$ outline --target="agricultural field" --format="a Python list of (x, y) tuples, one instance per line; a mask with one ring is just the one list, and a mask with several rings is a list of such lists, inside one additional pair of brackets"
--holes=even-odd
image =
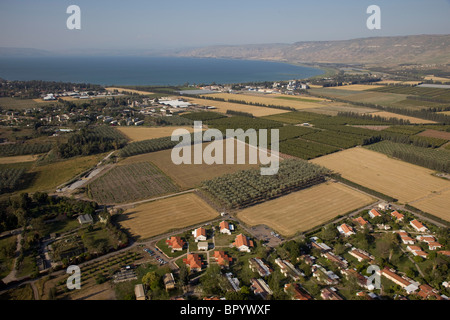
[(418, 134), (420, 136), (435, 138), (441, 139), (450, 140), (450, 132), (439, 131), (437, 130), (428, 129)]
[[(241, 170), (258, 167), (258, 164), (250, 164), (248, 154), (251, 147), (247, 145), (245, 147), (245, 158), (237, 158), (237, 148), (238, 144), (243, 142), (237, 142), (234, 147), (235, 153), (234, 164), (193, 164), (193, 152), (191, 155), (191, 164), (181, 164), (177, 165), (172, 162), (171, 157), (172, 149), (138, 155), (127, 158), (119, 163), (124, 165), (137, 162), (150, 162), (154, 164), (173, 180), (181, 189), (188, 189), (198, 186), (202, 181), (217, 177), (223, 174), (235, 172)], [(203, 151), (210, 144), (208, 143), (203, 143), (202, 145)], [(226, 146), (224, 142), (223, 150), (223, 154), (226, 155)], [(237, 164), (238, 161), (241, 161), (245, 164)]]
[(10, 192), (14, 190), (22, 183), (23, 183), (23, 177), (25, 173), (25, 169), (23, 168), (6, 168), (0, 170), (0, 193)]
[(437, 77), (433, 75), (427, 75), (429, 76), (425, 76), (424, 79), (427, 80), (437, 81), (444, 82), (450, 82), (450, 79), (448, 78), (441, 77)]
[(338, 90), (342, 90), (359, 91), (363, 91), (371, 89), (375, 88), (374, 87), (374, 85), (355, 84), (351, 84), (351, 85), (338, 86), (334, 87), (328, 87), (324, 89), (327, 89), (331, 88), (333, 89)]
[(172, 126), (158, 127), (124, 126), (120, 126), (122, 127), (117, 127), (117, 131), (118, 130), (131, 140), (131, 142), (141, 141), (145, 140), (158, 138), (167, 137), (171, 136), (173, 131), (176, 129), (185, 129), (192, 133), (193, 131), (193, 127), (183, 126)]
[(229, 110), (249, 113), (256, 117), (260, 117), (270, 115), (283, 113), (288, 112), (287, 110), (277, 109), (273, 108), (261, 107), (243, 104), (237, 103), (233, 103), (221, 101), (216, 101), (205, 99), (194, 98), (188, 97), (190, 98), (184, 98), (188, 101), (192, 103), (204, 106), (212, 106), (216, 107), (215, 111), (225, 114)]
[[(435, 198), (436, 201), (446, 204), (447, 209), (450, 205), (449, 199), (437, 198), (438, 193), (450, 189), (450, 181), (433, 176), (433, 171), (422, 167), (391, 158), (383, 154), (365, 148), (357, 147), (312, 160), (311, 162), (324, 166), (342, 175), (342, 177), (366, 187), (398, 199), (399, 203), (409, 203), (425, 197)], [(448, 209), (444, 212), (436, 210), (428, 213), (438, 216), (442, 216), (448, 213)]]
[(389, 156), (398, 158), (404, 161), (423, 166), (428, 168), (434, 170), (450, 173), (450, 151), (443, 149), (438, 149), (418, 147), (417, 146), (387, 141), (383, 141), (365, 147), (374, 151), (380, 152)]
[(148, 95), (153, 94), (152, 92), (137, 90), (124, 88), (114, 87), (107, 87), (106, 90), (110, 92), (114, 92), (116, 89), (119, 93), (128, 92), (135, 93), (141, 95)]
[(418, 96), (438, 100), (446, 103), (450, 101), (450, 90), (442, 88), (418, 87), (406, 86), (387, 86), (385, 87), (372, 89), (372, 91), (387, 93), (401, 94), (405, 95), (414, 96)]
[(54, 145), (51, 143), (15, 143), (9, 144), (0, 145), (0, 157), (17, 156), (21, 155), (40, 154), (45, 153), (51, 150)]
[(218, 93), (216, 93), (209, 96), (216, 98), (225, 99), (226, 101), (233, 100), (244, 101), (245, 103), (258, 104), (270, 106), (270, 105), (277, 106), (287, 107), (292, 108), (299, 110), (307, 109), (312, 108), (319, 108), (328, 104), (320, 100), (314, 101), (308, 101), (309, 97), (305, 97), (304, 99), (300, 100), (286, 99), (282, 97), (291, 97), (289, 96), (281, 96), (277, 94), (256, 95), (244, 94)]
[(95, 202), (102, 204), (108, 204), (128, 202), (143, 199), (150, 198), (161, 195), (178, 191), (178, 189), (166, 175), (149, 162), (143, 162), (139, 163), (133, 163), (126, 165), (120, 165), (113, 168), (103, 175), (96, 179), (88, 185), (88, 193)]
[(393, 118), (407, 120), (412, 124), (430, 124), (437, 123), (434, 121), (408, 116), (398, 114), (384, 111), (379, 111), (377, 112), (371, 113), (371, 115), (378, 116), (386, 118)]
[(44, 154), (39, 154), (35, 155), (24, 155), (5, 157), (0, 157), (0, 164), (11, 164), (16, 163), (31, 162), (36, 161), (39, 157), (43, 155)]
[(339, 148), (311, 141), (307, 141), (302, 139), (291, 139), (280, 142), (280, 152), (284, 154), (290, 155), (296, 157), (306, 160), (312, 159), (321, 156), (329, 154), (340, 150)]
[(376, 201), (375, 199), (339, 183), (327, 182), (306, 189), (291, 193), (287, 195), (250, 207), (238, 212), (237, 217), (247, 224), (252, 226), (264, 224), (275, 230), (279, 233), (287, 237), (292, 236), (299, 232), (307, 231), (332, 219), (339, 215), (345, 214)]
[[(37, 107), (41, 108), (44, 104), (45, 105), (50, 103), (48, 101), (44, 101), (41, 99), (25, 99), (15, 98), (5, 97), (1, 97), (0, 100), (0, 108), (7, 110), (11, 109), (14, 110), (18, 110), (31, 109)], [(54, 104), (56, 103), (55, 101)]]
[(169, 198), (150, 202), (128, 210), (123, 213), (119, 219), (119, 223), (132, 235), (140, 239), (144, 239), (167, 232), (171, 230), (187, 227), (193, 225), (216, 218), (219, 214), (199, 197), (193, 193), (189, 193)]
[(323, 115), (315, 114), (317, 113), (305, 112), (300, 112), (292, 111), (294, 112), (289, 112), (281, 114), (268, 116), (264, 117), (263, 119), (271, 120), (280, 122), (288, 124), (298, 124), (310, 122), (317, 119), (323, 119), (324, 117)]
[(277, 173), (273, 175), (261, 175), (260, 170), (256, 169), (251, 169), (230, 174), (226, 174), (216, 178), (206, 181), (202, 184), (206, 191), (216, 199), (218, 204), (230, 208), (241, 208), (274, 198), (287, 193), (309, 187), (324, 181), (324, 177), (329, 171), (321, 166), (314, 165), (303, 160), (293, 159), (287, 159), (279, 163), (279, 169)]
[(450, 221), (450, 214), (449, 209), (450, 203), (450, 188), (441, 192), (438, 192), (434, 194), (415, 201), (410, 202), (411, 205), (425, 212), (427, 212), (447, 221)]
[(68, 160), (53, 163), (41, 166), (36, 166), (28, 172), (33, 176), (31, 183), (23, 192), (52, 191), (58, 186), (66, 182), (90, 168), (94, 166), (107, 155), (105, 154), (99, 154), (95, 155), (82, 157), (75, 157)]

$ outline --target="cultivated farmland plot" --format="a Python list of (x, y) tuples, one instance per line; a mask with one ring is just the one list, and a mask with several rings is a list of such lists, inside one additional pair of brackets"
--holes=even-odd
[(253, 206), (240, 211), (236, 216), (244, 222), (252, 226), (262, 224), (266, 225), (285, 236), (293, 236), (295, 233), (309, 230), (332, 219), (337, 216), (347, 213), (369, 204), (375, 201), (375, 199), (339, 183), (326, 182), (309, 188), (288, 194), (288, 195)]
[(341, 174), (343, 178), (347, 179), (366, 187), (398, 199), (402, 203), (412, 203), (421, 199), (426, 199), (433, 202), (433, 207), (430, 206), (429, 213), (446, 220), (450, 222), (450, 213), (447, 208), (450, 208), (450, 198), (441, 196), (440, 194), (450, 189), (450, 181), (433, 176), (434, 171), (398, 160), (390, 158), (383, 154), (360, 147), (356, 147), (312, 160), (311, 162), (321, 165)]
[(154, 197), (160, 195), (178, 191), (178, 189), (166, 175), (149, 162), (142, 162), (140, 163), (133, 163), (126, 165), (117, 166), (112, 169), (102, 176), (98, 178), (88, 185), (89, 191), (93, 199), (99, 203), (120, 203), (127, 202)]
[(172, 135), (173, 131), (180, 128), (188, 130), (189, 132), (193, 132), (193, 127), (181, 126), (180, 127), (176, 126), (154, 127), (136, 127), (128, 126), (126, 127), (120, 127), (117, 129), (126, 136), (133, 142), (159, 138), (168, 137)]
[(216, 218), (219, 214), (198, 196), (192, 193), (189, 193), (169, 198), (150, 202), (128, 210), (121, 215), (119, 222), (122, 226), (134, 236), (143, 239), (167, 232), (171, 230), (183, 228)]

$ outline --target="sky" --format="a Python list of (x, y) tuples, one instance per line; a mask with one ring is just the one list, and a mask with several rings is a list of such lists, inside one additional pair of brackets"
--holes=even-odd
[[(166, 0), (162, 1), (146, 0), (107, 0), (70, 0), (0, 0), (0, 47), (14, 47), (33, 48), (60, 52), (117, 51), (129, 52), (187, 48), (215, 45), (262, 44), (271, 43), (291, 43), (302, 41), (344, 40), (364, 37), (410, 35), (417, 34), (450, 34), (450, 0), (341, 0), (317, 0), (313, 1), (293, 0), (221, 0)], [(65, 12), (69, 5), (78, 5), (81, 10), (81, 30), (69, 30), (65, 24), (70, 15)], [(365, 24), (370, 15), (366, 11), (369, 5), (378, 5), (381, 10), (381, 30), (369, 30)]]

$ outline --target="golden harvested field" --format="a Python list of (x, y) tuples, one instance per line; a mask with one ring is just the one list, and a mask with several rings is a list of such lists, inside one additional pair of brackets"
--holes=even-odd
[(417, 201), (410, 202), (411, 205), (425, 212), (431, 213), (440, 218), (450, 221), (450, 210), (449, 212), (450, 204), (450, 188), (447, 190), (433, 194), (423, 199), (415, 200)]
[(137, 90), (129, 89), (114, 87), (107, 87), (106, 90), (112, 92), (115, 90), (116, 90), (120, 93), (124, 92), (129, 92), (138, 94), (143, 95), (147, 95), (154, 94), (151, 92)]
[(173, 229), (177, 229), (186, 227), (216, 218), (219, 214), (198, 196), (192, 193), (189, 193), (169, 198), (150, 202), (128, 210), (121, 215), (119, 221), (122, 226), (134, 236), (144, 239), (167, 232)]
[(433, 75), (429, 75), (424, 78), (425, 80), (429, 80), (445, 82), (450, 82), (450, 79), (448, 78), (441, 77), (437, 77)]
[[(360, 147), (357, 147), (311, 160), (311, 162), (321, 165), (341, 174), (345, 178), (352, 181), (369, 188), (398, 199), (402, 203), (410, 203), (426, 197), (430, 201), (435, 201), (434, 209), (427, 211), (431, 214), (438, 216), (448, 215), (448, 209), (450, 206), (450, 198), (438, 197), (439, 193), (449, 189), (450, 187), (450, 181), (433, 176), (431, 170), (391, 158), (383, 154)], [(439, 210), (439, 206), (448, 208), (444, 210)]]
[(205, 106), (213, 106), (217, 108), (211, 111), (216, 111), (225, 114), (227, 110), (237, 111), (251, 113), (254, 117), (259, 117), (289, 112), (288, 110), (277, 109), (271, 108), (261, 107), (249, 105), (234, 103), (225, 102), (221, 101), (216, 101), (204, 99), (192, 98), (185, 97), (186, 100), (192, 103)]
[(436, 123), (436, 122), (429, 120), (412, 117), (384, 111), (380, 111), (378, 112), (370, 113), (370, 114), (382, 117), (389, 118), (394, 118), (406, 120), (409, 120), (411, 124), (429, 124)]
[(158, 138), (171, 136), (173, 131), (180, 128), (186, 129), (190, 132), (193, 132), (193, 127), (181, 126), (154, 127), (128, 126), (115, 127), (124, 134), (129, 138), (130, 138), (132, 142)]
[(450, 111), (442, 111), (440, 112), (437, 113), (448, 115), (450, 115)]
[(2, 157), (0, 157), (0, 164), (10, 164), (14, 163), (31, 162), (36, 160), (42, 155), (19, 155), (21, 156)]
[(329, 87), (332, 89), (345, 90), (358, 91), (362, 91), (375, 88), (382, 87), (382, 86), (367, 85), (355, 84), (353, 85), (347, 85), (343, 86)]
[[(154, 164), (173, 180), (182, 189), (188, 189), (198, 186), (203, 181), (217, 177), (227, 173), (232, 173), (241, 170), (259, 167), (257, 164), (249, 164), (248, 158), (249, 148), (247, 144), (246, 153), (245, 164), (185, 164), (176, 165), (172, 162), (171, 157), (172, 149), (154, 152), (130, 157), (125, 159), (118, 164), (123, 165), (138, 162), (150, 162)], [(237, 162), (237, 143), (235, 143), (235, 163)], [(203, 149), (209, 144), (210, 143), (203, 143)], [(224, 144), (223, 154), (225, 155), (225, 142)], [(193, 151), (191, 155), (193, 160)], [(192, 159), (190, 163), (194, 163)]]
[(330, 220), (339, 215), (344, 214), (362, 207), (376, 201), (375, 199), (339, 183), (328, 182), (295, 192), (279, 198), (259, 204), (243, 210), (238, 213), (237, 217), (246, 223), (252, 226), (260, 224), (264, 224), (286, 236), (292, 236), (296, 233), (306, 231)]
[(217, 93), (210, 96), (219, 98), (228, 99), (240, 100), (253, 103), (259, 103), (269, 105), (274, 105), (294, 108), (299, 110), (322, 107), (328, 104), (321, 101), (314, 102), (310, 101), (304, 101), (311, 99), (308, 97), (302, 98), (303, 100), (283, 99), (287, 97), (292, 98), (299, 98), (301, 97), (285, 96), (277, 94), (256, 95), (244, 94)]

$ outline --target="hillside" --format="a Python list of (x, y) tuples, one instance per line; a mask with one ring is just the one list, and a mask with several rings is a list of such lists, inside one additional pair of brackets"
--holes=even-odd
[(379, 37), (337, 41), (310, 41), (287, 44), (248, 45), (226, 46), (213, 46), (187, 50), (181, 50), (175, 53), (176, 56), (245, 59), (272, 60), (305, 63), (349, 63), (378, 64), (382, 62), (383, 64), (394, 65), (409, 63), (428, 64), (450, 64), (450, 56), (447, 51), (450, 46), (450, 35), (414, 35), (412, 36)]

